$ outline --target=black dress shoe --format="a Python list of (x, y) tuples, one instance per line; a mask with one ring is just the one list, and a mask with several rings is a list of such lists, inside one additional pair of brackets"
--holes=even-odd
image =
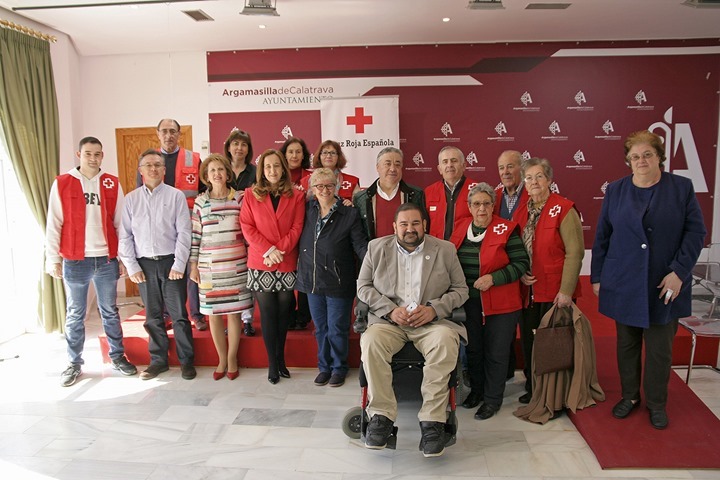
[(254, 336), (256, 332), (255, 331), (254, 327), (249, 323), (245, 323), (244, 325), (243, 334), (246, 336), (250, 337)]
[(291, 378), (291, 376), (289, 370), (284, 366), (282, 366), (278, 368), (278, 370), (279, 376), (285, 378)]
[(279, 376), (268, 376), (268, 379), (269, 383), (273, 384), (273, 385), (278, 383), (279, 381)]
[(649, 416), (651, 425), (655, 428), (660, 430), (665, 429), (668, 425), (669, 421), (665, 410), (661, 409), (659, 410), (650, 410)]
[(528, 392), (519, 397), (518, 401), (522, 404), (529, 404), (532, 398), (532, 393)]
[(633, 401), (626, 399), (622, 399), (612, 408), (612, 414), (615, 418), (622, 419), (626, 418), (630, 414), (633, 409), (638, 407), (640, 403), (639, 399), (633, 403)]
[(465, 399), (462, 404), (463, 407), (469, 409), (477, 407), (481, 401), (483, 396), (472, 389), (471, 391)]
[(487, 403), (483, 403), (483, 404), (474, 415), (474, 419), (483, 420), (488, 419), (495, 415), (500, 409), (500, 405), (495, 405)]
[(195, 367), (191, 365), (181, 365), (181, 377), (186, 380), (191, 380), (195, 378), (197, 374)]

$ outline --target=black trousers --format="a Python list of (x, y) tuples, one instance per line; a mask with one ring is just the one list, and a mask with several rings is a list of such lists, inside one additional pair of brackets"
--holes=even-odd
[[(639, 400), (641, 377), (647, 406), (651, 410), (660, 410), (665, 408), (667, 402), (668, 386), (671, 370), (673, 341), (678, 328), (678, 319), (674, 319), (665, 325), (652, 324), (648, 329), (624, 325), (616, 322), (617, 340), (617, 361), (621, 382), (622, 398), (630, 400)], [(645, 353), (644, 376), (641, 361), (643, 342), (645, 347)]]
[(139, 258), (138, 262), (146, 278), (146, 282), (138, 284), (142, 300), (145, 305), (146, 315), (144, 326), (149, 336), (149, 351), (152, 365), (168, 365), (168, 358), (169, 338), (167, 334), (163, 317), (163, 304), (171, 316), (177, 353), (180, 363), (184, 365), (194, 365), (194, 350), (191, 325), (189, 321), (186, 307), (187, 295), (187, 277), (177, 280), (169, 280), (169, 274), (175, 258), (171, 256), (159, 260), (154, 260), (146, 258)]
[(470, 298), (464, 305), (467, 317), (465, 322), (468, 338), (468, 343), (466, 347), (467, 363), (472, 391), (482, 395), (484, 402), (498, 406), (502, 404), (508, 367), (510, 344), (515, 335), (517, 324), (520, 317), (520, 310), (511, 313), (490, 315), (483, 318), (481, 300), (477, 298)]
[(270, 292), (255, 292), (255, 296), (257, 300), (260, 312), (261, 326), (262, 334), (268, 357), (268, 367), (269, 375), (273, 376), (277, 376), (279, 368), (285, 368), (285, 346), (288, 328), (288, 314), (292, 300), (294, 299), (294, 293), (291, 289), (290, 291)]
[(532, 393), (532, 353), (534, 338), (534, 331), (539, 325), (543, 317), (553, 306), (553, 302), (536, 302), (529, 307), (522, 310), (520, 324), (520, 328), (524, 366), (523, 371), (526, 378), (525, 387), (526, 392)]

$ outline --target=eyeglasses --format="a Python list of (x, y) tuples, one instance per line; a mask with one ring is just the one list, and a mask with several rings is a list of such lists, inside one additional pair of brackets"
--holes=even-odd
[(320, 155), (323, 156), (336, 156), (339, 154), (335, 151), (322, 151)]
[(539, 181), (547, 179), (547, 176), (541, 173), (539, 173), (534, 176), (527, 176), (523, 179), (526, 183), (530, 183), (534, 181)]
[(637, 161), (641, 158), (645, 160), (648, 160), (652, 158), (656, 155), (656, 153), (651, 151), (647, 151), (643, 153), (642, 154), (642, 155), (635, 154), (629, 155), (625, 158), (629, 161)]
[(179, 133), (178, 130), (172, 129), (163, 129), (158, 131), (161, 133), (159, 134), (164, 135), (169, 135), (174, 136), (178, 134)]
[(166, 166), (164, 164), (154, 163), (152, 164), (145, 164), (140, 166), (140, 168), (144, 168), (153, 169), (153, 168), (158, 169), (163, 168)]
[(492, 204), (494, 203), (487, 201), (483, 202), (479, 202), (475, 201), (477, 202), (471, 202), (470, 205), (473, 208), (480, 208), (481, 206), (486, 209), (491, 208)]
[(326, 190), (331, 191), (335, 190), (336, 184), (315, 184), (317, 185), (312, 185), (320, 191)]

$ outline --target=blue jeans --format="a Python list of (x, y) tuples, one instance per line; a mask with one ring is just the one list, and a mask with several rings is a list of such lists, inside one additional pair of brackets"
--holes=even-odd
[(348, 338), (349, 334), (351, 310), (353, 302), (353, 297), (333, 297), (308, 293), (307, 296), (312, 319), (315, 324), (315, 334), (318, 346), (318, 367), (320, 371), (345, 376), (348, 371)]
[(82, 356), (85, 338), (85, 320), (87, 312), (87, 302), (88, 290), (91, 280), (94, 285), (103, 326), (109, 345), (109, 355), (112, 360), (120, 359), (124, 354), (123, 335), (117, 305), (117, 284), (119, 276), (118, 260), (105, 257), (89, 257), (82, 260), (63, 260), (63, 277), (67, 300), (65, 335), (67, 342), (67, 352), (70, 363), (80, 365), (84, 363)]

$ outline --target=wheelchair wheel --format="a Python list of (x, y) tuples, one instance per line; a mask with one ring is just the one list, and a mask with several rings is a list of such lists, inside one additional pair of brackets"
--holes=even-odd
[(362, 416), (364, 413), (361, 407), (357, 406), (352, 408), (347, 411), (342, 421), (342, 430), (345, 435), (352, 439), (360, 439), (361, 435), (361, 426)]

